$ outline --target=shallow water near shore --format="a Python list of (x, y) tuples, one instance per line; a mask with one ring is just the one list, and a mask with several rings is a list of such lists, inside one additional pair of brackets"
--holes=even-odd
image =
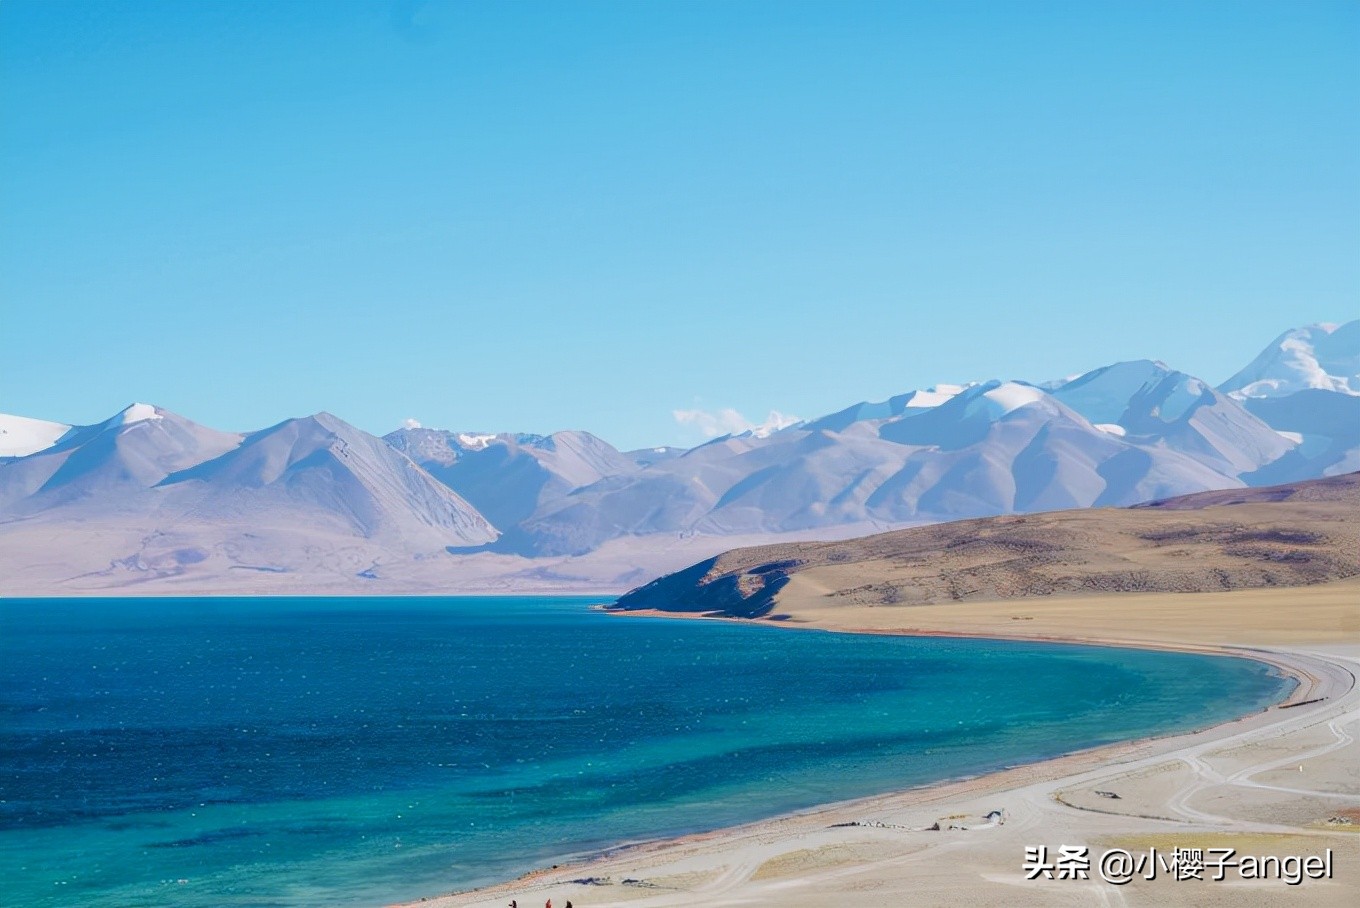
[(1236, 658), (1051, 644), (855, 635), (600, 614), (583, 598), (147, 599), (0, 602), (0, 867), (7, 903), (35, 906), (171, 904), (189, 906), (377, 905), (470, 888), (623, 842), (721, 827), (823, 803), (970, 775), (1108, 742), (1206, 726), (1265, 707), (1294, 685), (1263, 664)]

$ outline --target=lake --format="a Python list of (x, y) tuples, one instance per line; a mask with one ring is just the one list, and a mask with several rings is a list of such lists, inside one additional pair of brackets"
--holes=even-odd
[(1267, 706), (1294, 684), (1255, 661), (1190, 654), (1048, 644), (840, 634), (769, 626), (605, 615), (580, 598), (509, 597), (428, 599), (171, 599), (11, 600), (0, 603), (0, 872), (11, 905), (372, 906), (464, 889), (623, 843), (736, 824), (808, 806), (970, 775), (1107, 742), (1206, 726)]

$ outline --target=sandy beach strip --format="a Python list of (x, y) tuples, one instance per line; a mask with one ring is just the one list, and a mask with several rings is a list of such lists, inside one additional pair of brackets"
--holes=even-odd
[[(415, 904), (454, 906), (560, 906), (712, 906), (939, 905), (965, 901), (982, 905), (1360, 905), (1360, 668), (1360, 583), (1345, 581), (1309, 587), (1217, 593), (1098, 596), (894, 608), (832, 605), (814, 589), (792, 589), (779, 597), (784, 626), (873, 633), (995, 637), (1213, 652), (1265, 661), (1300, 680), (1286, 703), (1196, 733), (1113, 744), (992, 774), (831, 805), (740, 826), (671, 840), (632, 844), (481, 890), (431, 897)], [(1174, 848), (1207, 850), (1223, 859), (1330, 856), (1330, 877), (1289, 885), (1281, 879), (1247, 880), (1236, 868), (1224, 868), (1222, 881), (1177, 878), (1164, 867)], [(1050, 862), (1063, 846), (1085, 846), (1091, 861), (1087, 879), (1027, 879), (1026, 848), (1046, 846)], [(1103, 881), (1097, 865), (1102, 855), (1117, 849), (1144, 860), (1143, 870), (1122, 886)], [(1164, 868), (1146, 880), (1148, 858)]]

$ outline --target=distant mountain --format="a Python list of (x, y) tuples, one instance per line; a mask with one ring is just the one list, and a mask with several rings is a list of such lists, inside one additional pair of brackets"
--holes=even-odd
[(807, 422), (804, 428), (816, 430), (842, 431), (859, 422), (880, 421), (912, 414), (912, 410), (921, 410), (936, 407), (973, 385), (937, 385), (925, 390), (914, 390), (880, 402), (861, 402), (838, 412)]
[(473, 507), (392, 447), (328, 414), (290, 420), (246, 436), (212, 431), (158, 407), (138, 403), (100, 424), (74, 428), (55, 446), (0, 466), (0, 560), (3, 584), (23, 584), (31, 592), (50, 583), (74, 591), (93, 589), (118, 590), (163, 580), (172, 589), (238, 588), (256, 574), (292, 580), (291, 590), (348, 589), (353, 582), (379, 578), (390, 564), (408, 565), (433, 557), (447, 557), (448, 547), (486, 544), (497, 532)]
[(1219, 390), (1240, 398), (1258, 398), (1281, 397), (1306, 389), (1316, 389), (1360, 396), (1360, 319), (1340, 325), (1317, 324), (1285, 331), (1243, 369), (1219, 386)]
[(0, 414), (0, 461), (12, 458), (27, 456), (50, 447), (56, 443), (71, 429), (70, 425), (12, 415)]
[(1360, 319), (1341, 325), (1318, 324), (1284, 332), (1246, 367), (1219, 387), (1243, 407), (1294, 443), (1294, 448), (1273, 462), (1263, 465), (1248, 478), (1255, 485), (1344, 473), (1360, 469)]
[(432, 548), (481, 544), (495, 540), (497, 532), (475, 508), (391, 446), (327, 413), (290, 420), (246, 436), (240, 445), (221, 456), (167, 476), (156, 487), (168, 496), (191, 506), (197, 518), (250, 519), (262, 514), (313, 523), (320, 521), (368, 539), (385, 539)]
[(932, 521), (961, 516), (1061, 508), (1129, 504), (1137, 500), (1235, 484), (1234, 474), (1170, 446), (1098, 426), (1054, 395), (1026, 384), (989, 382), (969, 389), (931, 411), (884, 427), (879, 434), (901, 443), (927, 446), (915, 459), (922, 467), (913, 471), (896, 496), (905, 505), (928, 515)]
[(68, 429), (54, 445), (0, 467), (0, 516), (31, 514), (69, 504), (86, 504), (102, 512), (114, 508), (137, 508), (140, 495), (170, 475), (220, 455), (240, 444), (241, 436), (209, 429), (161, 408), (137, 402), (102, 423)]
[(1316, 476), (1329, 476), (1360, 470), (1360, 396), (1319, 389), (1305, 389), (1282, 397), (1249, 398), (1243, 401), (1247, 409), (1280, 432), (1296, 441), (1296, 447), (1278, 460), (1264, 466), (1249, 477), (1252, 484), (1269, 484)]
[[(458, 433), (440, 430), (407, 428), (385, 435), (386, 443), (403, 452), (439, 480), (475, 506), (494, 525), (512, 533), (517, 526), (577, 489), (597, 482), (606, 477), (628, 474), (639, 468), (637, 463), (591, 433), (574, 431), (560, 432), (551, 435)], [(501, 546), (509, 550), (523, 540), (516, 533)]]
[(625, 457), (639, 467), (651, 466), (664, 461), (683, 455), (688, 449), (674, 446), (659, 446), (661, 447), (645, 448), (624, 452)]
[(1043, 384), (1007, 381), (944, 385), (855, 404), (815, 419), (717, 437), (692, 449), (648, 448), (623, 453), (590, 433), (493, 434), (407, 427), (378, 439), (327, 413), (291, 420), (245, 436), (211, 430), (160, 408), (137, 403), (97, 426), (73, 426), (0, 416), (0, 450), (26, 453), (0, 457), (0, 591), (116, 589), (155, 581), (163, 589), (351, 590), (356, 583), (378, 590), (559, 589), (634, 584), (651, 573), (718, 552), (738, 538), (747, 544), (849, 536), (962, 518), (1132, 504), (1184, 494), (1292, 482), (1360, 469), (1360, 322), (1287, 331), (1221, 388), (1152, 360), (1127, 361)]
[(1148, 448), (1158, 447), (1182, 452), (1224, 474), (1239, 478), (1281, 458), (1297, 444), (1283, 436), (1240, 404), (1202, 381), (1159, 362), (1144, 360), (1114, 364), (1055, 385), (1052, 395), (1102, 429)]
[[(878, 404), (864, 404), (761, 437), (750, 433), (722, 437), (676, 457), (580, 489), (520, 525), (542, 551), (581, 554), (611, 538), (662, 533), (734, 534), (739, 533), (789, 533), (816, 527), (861, 524), (867, 529), (976, 515), (1099, 504), (1129, 504), (1150, 498), (1242, 484), (1227, 465), (1208, 464), (1152, 439), (1144, 442), (1099, 428), (1039, 388), (1018, 383), (990, 382), (926, 396), (906, 395)], [(1283, 451), (1289, 444), (1229, 401), (1246, 421)]]

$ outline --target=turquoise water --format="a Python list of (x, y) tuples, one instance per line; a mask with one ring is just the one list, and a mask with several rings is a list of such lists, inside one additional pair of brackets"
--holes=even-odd
[(0, 869), (6, 904), (244, 906), (375, 905), (462, 889), (628, 841), (733, 824), (811, 805), (972, 774), (1100, 743), (1214, 723), (1262, 707), (1292, 685), (1257, 662), (1183, 654), (1042, 644), (848, 635), (721, 623), (617, 617), (594, 612), (579, 598), (7, 601), (0, 605)]

